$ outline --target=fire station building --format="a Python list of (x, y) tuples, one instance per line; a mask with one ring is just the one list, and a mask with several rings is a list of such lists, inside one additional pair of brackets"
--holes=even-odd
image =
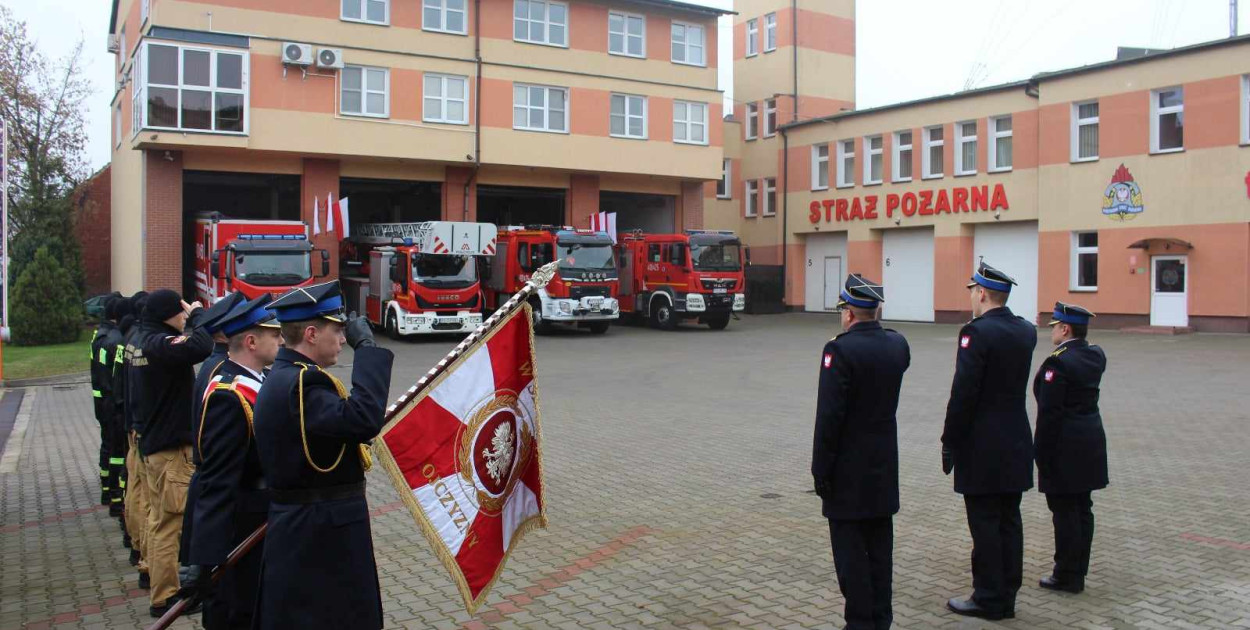
[(885, 284), (884, 319), (955, 323), (970, 319), (967, 279), (981, 258), (1018, 279), (1008, 305), (1018, 314), (1043, 324), (1055, 300), (1079, 303), (1097, 313), (1099, 327), (1153, 326), (1250, 333), (1250, 37), (1238, 37), (1167, 51), (1121, 49), (1117, 60), (1037, 75), (1025, 81), (870, 109), (853, 110), (854, 3), (850, 0), (799, 2), (797, 20), (790, 0), (741, 0), (735, 18), (735, 112), (726, 129), (722, 181), (707, 185), (705, 207), (708, 226), (740, 230), (757, 263), (777, 267), (787, 307), (816, 312), (835, 310), (838, 292), (848, 272), (862, 273)]

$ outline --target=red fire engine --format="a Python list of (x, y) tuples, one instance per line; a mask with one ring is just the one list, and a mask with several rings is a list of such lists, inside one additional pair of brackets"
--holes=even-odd
[[(251, 299), (265, 292), (280, 293), (292, 288), (313, 284), (317, 278), (329, 275), (328, 251), (314, 249), (307, 236), (307, 225), (298, 221), (254, 220), (228, 219), (214, 213), (198, 217), (195, 226), (196, 244), (195, 283), (198, 299), (206, 303), (213, 303), (231, 291), (238, 291)], [(314, 274), (314, 261), (320, 261), (319, 273)]]
[(544, 332), (554, 324), (569, 324), (587, 328), (597, 334), (606, 333), (611, 321), (619, 318), (618, 290), (619, 284), (611, 238), (604, 232), (547, 226), (504, 227), (500, 235), (497, 251), (486, 272), (486, 303), (488, 308), (497, 308), (524, 285), (531, 273), (547, 263), (559, 260), (558, 272), (552, 281), (531, 300), (535, 330)]
[(653, 327), (672, 330), (684, 319), (696, 319), (716, 330), (724, 329), (728, 324), (732, 313), (745, 310), (745, 280), (741, 258), (741, 243), (732, 231), (691, 231), (681, 234), (646, 234), (639, 231), (624, 234), (618, 247), (620, 254), (621, 310), (639, 317), (648, 317)]

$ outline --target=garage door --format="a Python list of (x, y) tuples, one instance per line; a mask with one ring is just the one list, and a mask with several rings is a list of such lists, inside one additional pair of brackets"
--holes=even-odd
[(934, 244), (932, 227), (901, 230), (888, 230), (883, 235), (883, 257), (882, 266), (886, 300), (883, 306), (883, 318), (889, 320), (932, 322), (934, 317)]
[(1016, 279), (1019, 285), (1013, 288), (1007, 305), (1016, 314), (1035, 323), (1038, 311), (1038, 227), (1036, 222), (1014, 222), (977, 225), (974, 229), (974, 267), (980, 259)]
[(847, 273), (845, 269), (846, 253), (846, 233), (832, 233), (830, 234), (811, 234), (806, 237), (805, 246), (806, 253), (805, 266), (805, 310), (811, 312), (826, 312), (835, 311), (839, 293)]

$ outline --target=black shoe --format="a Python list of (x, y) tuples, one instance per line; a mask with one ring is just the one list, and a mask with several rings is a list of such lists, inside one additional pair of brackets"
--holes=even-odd
[[(149, 613), (152, 618), (159, 618), (165, 615), (172, 607), (178, 603), (179, 599), (175, 596), (170, 598), (166, 603), (160, 606), (149, 606)], [(197, 600), (182, 611), (182, 616), (187, 616), (196, 614), (202, 611), (203, 606), (201, 601)]]
[(947, 601), (947, 608), (951, 611), (961, 615), (980, 618), (990, 620), (1000, 620), (1005, 618), (1014, 618), (1014, 611), (999, 610), (995, 610), (984, 608), (970, 597), (968, 598), (953, 598)]
[(128, 532), (123, 532), (122, 544), (124, 548), (133, 549), (133, 541)]
[(101, 490), (100, 501), (100, 505), (105, 506), (110, 505), (111, 501), (110, 490)]
[(146, 590), (150, 589), (150, 577), (149, 573), (145, 572), (140, 572), (138, 580), (138, 588)]
[(137, 566), (140, 559), (140, 554), (138, 550), (132, 548), (130, 553), (129, 560), (131, 566)]
[(112, 502), (109, 507), (109, 517), (120, 518), (124, 515), (124, 507), (122, 503), (118, 502)]
[(1042, 578), (1039, 582), (1039, 586), (1044, 589), (1077, 594), (1083, 592), (1084, 588), (1083, 581), (1067, 581), (1060, 579), (1053, 575)]

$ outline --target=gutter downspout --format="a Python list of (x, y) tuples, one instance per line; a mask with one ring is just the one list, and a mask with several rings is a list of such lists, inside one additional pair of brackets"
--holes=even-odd
[(797, 0), (791, 0), (792, 16), (792, 54), (793, 88), (791, 93), (793, 100), (793, 117), (792, 122), (797, 122), (799, 117), (799, 90), (798, 67), (799, 63), (798, 50), (798, 30), (797, 26), (798, 18), (797, 12), (798, 8), (797, 4)]
[(469, 222), (470, 193), (471, 187), (476, 181), (481, 164), (481, 118), (482, 96), (481, 91), (483, 62), (481, 52), (481, 28), (480, 24), (481, 6), (480, 0), (474, 0), (474, 54), (476, 69), (474, 94), (475, 110), (474, 152), (473, 157), (474, 163), (472, 175), (465, 183), (463, 197), (464, 201), (462, 221)]
[(787, 305), (785, 301), (789, 291), (788, 278), (788, 208), (789, 146), (787, 129), (783, 126), (779, 130), (782, 136), (783, 144), (783, 153), (782, 172), (783, 176), (782, 191), (783, 206), (782, 219), (782, 237), (781, 241), (782, 247), (783, 299), (783, 312)]

